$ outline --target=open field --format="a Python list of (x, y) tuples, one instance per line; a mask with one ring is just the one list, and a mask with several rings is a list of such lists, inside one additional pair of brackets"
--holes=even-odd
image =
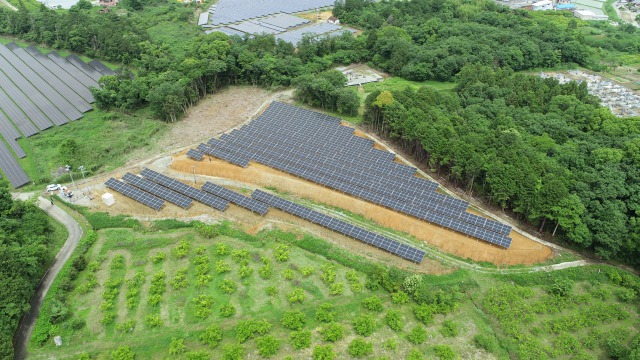
[[(85, 255), (86, 267), (78, 275), (62, 306), (69, 312), (52, 323), (40, 322), (35, 332), (42, 334), (42, 327), (54, 327), (49, 333), (62, 336), (64, 345), (58, 348), (45, 335), (33, 338), (29, 348), (30, 359), (74, 359), (86, 352), (94, 359), (109, 359), (112, 352), (122, 344), (144, 359), (178, 358), (201, 359), (222, 356), (226, 359), (287, 358), (310, 358), (317, 346), (328, 346), (341, 359), (351, 359), (354, 339), (365, 344), (364, 358), (408, 358), (410, 351), (415, 353), (411, 359), (440, 358), (502, 359), (511, 357), (537, 359), (595, 358), (610, 354), (614, 342), (623, 352), (638, 330), (637, 298), (624, 295), (635, 279), (607, 267), (588, 267), (545, 273), (494, 277), (461, 271), (446, 275), (427, 275), (410, 280), (410, 274), (376, 267), (376, 263), (334, 248), (322, 240), (298, 233), (266, 230), (250, 235), (236, 229), (230, 223), (192, 228), (173, 221), (146, 226), (122, 219), (108, 222), (111, 227), (126, 226), (130, 228), (106, 228), (98, 232), (97, 240)], [(330, 309), (330, 316), (320, 310), (323, 303)], [(206, 330), (215, 335), (202, 342)], [(373, 274), (387, 272), (386, 281)], [(268, 356), (265, 343), (274, 343)], [(554, 290), (554, 284), (563, 289), (561, 293)], [(233, 358), (232, 349), (242, 354)]]

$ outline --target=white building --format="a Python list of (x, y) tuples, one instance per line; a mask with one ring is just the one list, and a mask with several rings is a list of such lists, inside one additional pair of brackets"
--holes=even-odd
[(574, 15), (582, 20), (608, 20), (608, 16), (607, 15), (603, 15), (597, 14), (592, 11), (588, 10), (580, 9), (581, 10), (576, 10), (574, 11)]
[(536, 11), (547, 10), (551, 10), (553, 9), (553, 5), (551, 1), (549, 0), (542, 0), (532, 4), (532, 10)]

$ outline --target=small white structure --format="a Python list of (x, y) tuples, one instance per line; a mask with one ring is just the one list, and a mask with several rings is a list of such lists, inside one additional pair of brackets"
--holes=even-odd
[(332, 16), (328, 18), (327, 21), (329, 23), (337, 25), (340, 24), (340, 20), (337, 18)]
[(549, 0), (542, 0), (532, 4), (532, 10), (537, 11), (547, 10), (551, 10), (553, 9), (553, 5), (551, 1)]
[(104, 204), (108, 206), (113, 206), (111, 205), (115, 204), (115, 200), (114, 196), (110, 193), (106, 193), (102, 195), (102, 200)]
[(574, 15), (582, 20), (608, 20), (608, 16), (607, 15), (603, 15), (597, 14), (592, 11), (588, 10), (580, 9), (574, 11)]
[(56, 346), (61, 346), (62, 344), (62, 340), (61, 336), (55, 336), (54, 338), (54, 342)]

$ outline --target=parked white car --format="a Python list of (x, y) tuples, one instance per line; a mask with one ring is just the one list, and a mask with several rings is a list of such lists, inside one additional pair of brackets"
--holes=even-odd
[(49, 192), (59, 190), (62, 188), (61, 184), (51, 184), (46, 187), (46, 191)]

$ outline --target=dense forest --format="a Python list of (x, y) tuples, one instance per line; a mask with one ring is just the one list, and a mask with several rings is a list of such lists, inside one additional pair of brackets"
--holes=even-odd
[(492, 203), (512, 210), (528, 221), (563, 237), (582, 248), (592, 249), (603, 258), (622, 258), (637, 265), (639, 257), (640, 229), (640, 118), (617, 118), (607, 109), (599, 106), (598, 99), (588, 94), (585, 84), (569, 83), (562, 86), (556, 81), (475, 64), (464, 67), (457, 77), (456, 93), (437, 92), (429, 88), (392, 92), (372, 92), (366, 100), (366, 119), (376, 130), (393, 138), (436, 171), (443, 173), (470, 193), (479, 193), (488, 197)]
[(7, 181), (0, 178), (0, 290), (0, 344), (0, 358), (6, 359), (13, 357), (13, 337), (21, 317), (29, 308), (29, 302), (40, 279), (44, 272), (46, 266), (52, 257), (47, 246), (52, 240), (52, 229), (45, 213), (31, 203), (12, 200)]

